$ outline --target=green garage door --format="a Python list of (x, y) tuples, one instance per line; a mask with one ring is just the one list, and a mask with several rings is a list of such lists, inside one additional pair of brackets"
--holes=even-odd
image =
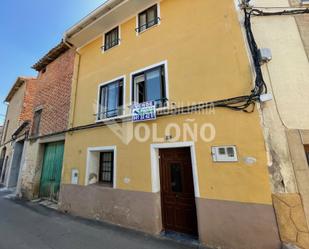
[(44, 155), (42, 172), (40, 186), (40, 198), (48, 198), (54, 200), (58, 200), (58, 195), (60, 187), (62, 167), (64, 150), (64, 142), (58, 142), (56, 143), (50, 143), (45, 145), (45, 150)]

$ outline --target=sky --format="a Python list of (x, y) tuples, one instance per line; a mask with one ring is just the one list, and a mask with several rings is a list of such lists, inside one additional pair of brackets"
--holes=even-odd
[(0, 17), (0, 111), (0, 126), (4, 122), (7, 104), (4, 104), (4, 100), (15, 81), (18, 76), (36, 76), (37, 72), (30, 67), (34, 64), (52, 48), (61, 41), (64, 31), (76, 23), (90, 12), (102, 4), (106, 0), (1, 0)]

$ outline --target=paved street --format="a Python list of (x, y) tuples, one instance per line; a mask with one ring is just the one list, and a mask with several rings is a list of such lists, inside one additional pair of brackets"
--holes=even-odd
[(181, 249), (198, 248), (188, 246), (166, 239), (157, 238), (133, 231), (120, 228), (112, 225), (100, 223), (72, 217), (54, 211), (33, 203), (11, 200), (3, 197), (9, 193), (0, 190), (0, 249), (177, 249)]

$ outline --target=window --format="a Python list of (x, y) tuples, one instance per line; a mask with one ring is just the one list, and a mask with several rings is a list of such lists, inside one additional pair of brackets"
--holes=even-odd
[(121, 79), (104, 85), (100, 87), (100, 91), (99, 106), (98, 120), (106, 119), (107, 118), (111, 118), (123, 114), (123, 79)]
[(133, 84), (132, 91), (133, 89), (132, 100), (135, 103), (141, 103), (151, 101), (155, 101), (157, 106), (158, 107), (162, 107), (166, 105), (166, 88), (165, 71), (165, 67), (162, 65), (137, 74), (133, 75)]
[(100, 158), (99, 177), (99, 183), (103, 183), (113, 185), (113, 178), (114, 160), (114, 152), (110, 151), (111, 152), (101, 152), (100, 154)]
[(42, 110), (42, 109), (35, 111), (33, 120), (33, 124), (32, 128), (31, 133), (32, 136), (36, 136), (39, 135), (40, 125)]
[(117, 27), (112, 30), (108, 32), (105, 34), (104, 45), (104, 51), (105, 51), (119, 44), (119, 27)]
[(159, 19), (158, 14), (158, 7), (159, 6), (155, 5), (151, 7), (142, 12), (138, 15), (138, 27), (136, 30), (137, 32), (141, 32), (157, 24), (158, 24)]
[(309, 166), (309, 145), (305, 145), (305, 151), (308, 164)]

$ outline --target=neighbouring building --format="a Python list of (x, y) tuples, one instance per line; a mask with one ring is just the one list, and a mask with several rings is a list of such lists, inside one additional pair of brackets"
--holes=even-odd
[(27, 144), (27, 150), (22, 167), (21, 185), (17, 190), (18, 194), (26, 198), (30, 199), (39, 197), (54, 200), (58, 199), (62, 168), (63, 155), (65, 139), (65, 132), (67, 128), (70, 104), (70, 99), (72, 79), (74, 63), (75, 51), (63, 42), (61, 42), (38, 61), (33, 67), (38, 73), (37, 82), (37, 90), (34, 98), (33, 107), (31, 111), (31, 116), (33, 120)]
[[(262, 48), (270, 48), (272, 55), (272, 60), (262, 66), (263, 73), (269, 92), (274, 96), (272, 100), (262, 105), (261, 114), (267, 148), (269, 157), (268, 164), (272, 186), (273, 198), (281, 239), (287, 243), (293, 243), (302, 248), (309, 248), (309, 233), (308, 228), (309, 218), (309, 104), (309, 18), (308, 14), (259, 16), (252, 17), (252, 27), (258, 46)], [(290, 11), (294, 8), (301, 8), (308, 7), (308, 1), (294, 0), (257, 0), (252, 1), (253, 7), (260, 6), (256, 8), (267, 13), (271, 12)]]
[(11, 89), (5, 100), (8, 105), (0, 145), (0, 170), (1, 168), (0, 177), (0, 183), (8, 188), (13, 188), (17, 187), (20, 177), (20, 169), (24, 159), (25, 144), (31, 124), (32, 116), (33, 97), (35, 93), (37, 83), (35, 78), (25, 77), (18, 77)]
[[(226, 107), (227, 99), (250, 94), (253, 81), (247, 52), (234, 1), (198, 0), (164, 0), (160, 1), (148, 0), (109, 0), (66, 32), (63, 38), (77, 48), (72, 88), (69, 124), (69, 131), (66, 135), (62, 179), (59, 206), (61, 210), (84, 217), (102, 220), (154, 234), (170, 231), (191, 234), (207, 245), (233, 249), (279, 249), (281, 245), (278, 233), (267, 166), (268, 162), (259, 110), (253, 109), (251, 113), (233, 111), (233, 107), (212, 109), (209, 113), (201, 113), (199, 108), (208, 102), (226, 100), (217, 106)], [(133, 117), (137, 121), (141, 119), (153, 119), (148, 121), (132, 122)]]
[[(1, 175), (3, 164), (4, 157), (3, 159), (4, 156), (0, 155), (0, 173)], [(3, 126), (0, 126), (0, 141), (2, 137)]]

